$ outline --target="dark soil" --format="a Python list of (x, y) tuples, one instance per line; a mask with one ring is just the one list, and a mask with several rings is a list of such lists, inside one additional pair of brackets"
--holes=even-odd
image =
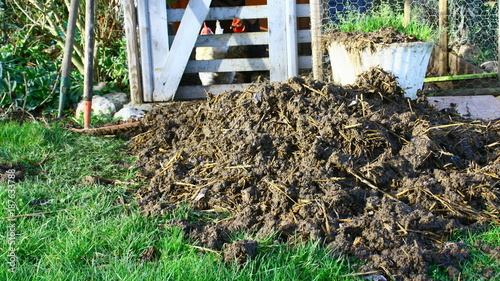
[(418, 40), (413, 36), (402, 33), (397, 30), (393, 28), (388, 27), (384, 27), (379, 30), (371, 32), (346, 32), (339, 30), (333, 30), (323, 35), (323, 43), (326, 48), (332, 41), (340, 43), (346, 43), (347, 46), (358, 49), (363, 49), (367, 47), (370, 47), (374, 44), (383, 44), (404, 43), (417, 42)]
[(6, 183), (8, 184), (23, 181), (26, 173), (27, 173), (27, 168), (23, 165), (20, 163), (1, 163), (0, 161), (0, 184)]
[(147, 215), (160, 215), (173, 210), (180, 204), (188, 203), (195, 211), (230, 216), (213, 223), (200, 223), (178, 219), (170, 224), (184, 228), (203, 247), (228, 252), (224, 259), (243, 261), (254, 256), (256, 250), (246, 242), (230, 246), (229, 234), (236, 231), (263, 237), (275, 234), (284, 242), (313, 239), (318, 240), (344, 254), (356, 257), (366, 264), (360, 271), (378, 270), (382, 274), (395, 280), (428, 280), (427, 274), (431, 265), (447, 270), (452, 277), (458, 272), (457, 264), (471, 255), (463, 244), (448, 241), (449, 234), (457, 230), (478, 228), (493, 222), (499, 223), (500, 193), (499, 123), (460, 120), (454, 115), (435, 111), (423, 97), (416, 101), (406, 99), (392, 76), (375, 68), (360, 77), (357, 84), (349, 88), (297, 78), (281, 83), (265, 83), (241, 92), (230, 92), (201, 101), (173, 103), (148, 115), (142, 123), (147, 131), (131, 139), (131, 146), (139, 159), (136, 164), (149, 183), (138, 191), (137, 198), (142, 209)]
[(243, 263), (250, 259), (254, 258), (257, 254), (258, 245), (256, 241), (243, 239), (229, 244), (224, 244), (223, 249), (224, 261), (228, 263), (234, 262)]

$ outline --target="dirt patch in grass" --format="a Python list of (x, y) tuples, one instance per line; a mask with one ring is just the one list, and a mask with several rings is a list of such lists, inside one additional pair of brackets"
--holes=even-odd
[(20, 163), (0, 163), (0, 184), (7, 183), (12, 183), (16, 182), (23, 181), (28, 169), (23, 165)]
[(173, 103), (148, 115), (142, 123), (147, 131), (131, 139), (131, 146), (139, 159), (136, 164), (149, 182), (138, 191), (137, 197), (142, 210), (149, 215), (165, 214), (183, 203), (189, 203), (195, 211), (210, 214), (229, 214), (229, 218), (207, 223), (178, 220), (171, 223), (185, 229), (204, 247), (222, 250), (231, 232), (245, 232), (261, 237), (277, 233), (281, 241), (320, 240), (340, 253), (357, 257), (367, 265), (358, 270), (364, 272), (376, 270), (387, 277), (397, 280), (426, 280), (429, 267), (436, 265), (454, 275), (458, 262), (470, 256), (463, 244), (448, 241), (449, 234), (459, 229), (473, 229), (487, 222), (499, 221), (499, 123), (470, 122), (434, 110), (423, 97), (416, 101), (406, 99), (392, 76), (376, 68), (361, 76), (356, 85), (348, 88), (297, 78), (281, 83), (267, 83), (239, 92), (230, 92), (201, 101)]

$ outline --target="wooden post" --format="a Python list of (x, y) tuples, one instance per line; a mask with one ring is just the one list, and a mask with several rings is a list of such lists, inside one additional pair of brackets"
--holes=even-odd
[(137, 0), (137, 10), (139, 29), (140, 44), (141, 50), (141, 72), (142, 76), (143, 102), (150, 102), (154, 101), (153, 94), (158, 85), (156, 83), (164, 68), (166, 59), (170, 51), (169, 50), (167, 11), (166, 1), (150, 0)]
[(448, 31), (447, 33), (448, 26), (447, 22), (448, 22), (448, 0), (439, 0), (439, 30), (440, 34), (439, 41), (440, 52), (439, 63), (439, 75), (442, 76), (448, 74)]
[(310, 7), (311, 37), (312, 59), (313, 76), (315, 80), (323, 80), (323, 51), (321, 47), (322, 26), (321, 13), (321, 0), (310, 0)]
[(140, 46), (141, 54), (140, 52), (141, 67), (142, 81), (143, 97), (143, 101), (149, 102), (152, 101), (152, 96), (154, 88), (154, 76), (152, 48), (150, 24), (149, 17), (150, 19), (149, 10), (149, 0), (137, 0), (137, 11), (139, 28)]
[(296, 0), (287, 0), (285, 6), (286, 4), (286, 11), (287, 19), (286, 17), (287, 45), (287, 53), (288, 69), (287, 73), (289, 78), (293, 77), (298, 75), (299, 71), (298, 62), (298, 53), (297, 30), (297, 21)]
[(94, 28), (95, 0), (86, 0), (85, 30), (85, 51), (84, 78), (84, 100), (85, 104), (84, 117), (84, 128), (89, 130), (90, 126), (91, 110), (92, 106), (93, 86), (93, 69), (94, 47), (95, 38), (94, 35)]
[(80, 0), (71, 0), (69, 13), (68, 24), (66, 35), (65, 47), (63, 55), (61, 74), (60, 94), (59, 101), (58, 115), (59, 119), (62, 115), (62, 112), (64, 108), (65, 98), (66, 100), (66, 94), (69, 82), (69, 76), (71, 69), (71, 62), (74, 44), (75, 31), (76, 27), (76, 23)]
[(277, 81), (282, 81), (288, 79), (288, 72), (287, 67), (288, 63), (287, 58), (287, 46), (286, 29), (282, 28), (286, 26), (286, 15), (285, 17), (286, 7), (284, 1), (269, 1), (267, 6), (268, 6), (269, 45), (270, 75), (270, 79), (272, 82)]
[(165, 66), (165, 62), (169, 52), (167, 10), (167, 2), (155, 0), (137, 0), (137, 19), (139, 23), (139, 34), (141, 45), (141, 64), (143, 97), (143, 101), (150, 102), (154, 101), (153, 94), (157, 87), (158, 76), (161, 74)]
[(406, 27), (410, 24), (411, 18), (411, 0), (405, 0), (404, 7), (404, 27)]
[[(154, 101), (154, 92), (158, 85), (159, 77), (162, 73), (164, 68), (167, 67), (166, 61), (170, 52), (169, 35), (174, 35), (168, 33), (167, 5), (167, 1), (154, 0), (149, 2), (149, 11), (151, 35), (151, 46), (153, 57), (154, 82), (153, 99)], [(167, 66), (171, 68), (171, 65)]]
[(137, 25), (136, 12), (133, 0), (124, 0), (123, 4), (124, 16), (124, 26), (126, 38), (127, 54), (129, 75), (130, 91), (131, 104), (139, 104), (143, 102), (142, 93), (142, 86), (138, 46), (136, 29)]

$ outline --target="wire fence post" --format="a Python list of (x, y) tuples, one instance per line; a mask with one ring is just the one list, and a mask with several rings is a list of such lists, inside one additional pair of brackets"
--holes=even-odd
[(312, 60), (313, 76), (315, 80), (323, 80), (323, 52), (321, 46), (321, 38), (322, 36), (321, 31), (322, 27), (321, 10), (322, 5), (321, 0), (310, 0), (310, 9), (311, 33), (312, 41), (311, 39), (312, 56)]
[(439, 60), (439, 75), (443, 76), (447, 74), (448, 70), (448, 34), (447, 30), (448, 28), (447, 24), (448, 20), (448, 0), (439, 0), (439, 35), (440, 33), (439, 42), (440, 51), (441, 49)]
[(406, 27), (410, 24), (411, 18), (411, 0), (405, 0), (404, 7), (404, 26)]

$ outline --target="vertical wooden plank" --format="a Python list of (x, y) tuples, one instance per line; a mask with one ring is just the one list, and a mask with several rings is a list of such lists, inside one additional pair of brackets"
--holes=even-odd
[(165, 0), (150, 0), (148, 5), (151, 36), (151, 41), (152, 59), (154, 74), (153, 73), (154, 88), (156, 88), (156, 83), (162, 71), (165, 66), (165, 63), (169, 53), (169, 45), (167, 13), (167, 8)]
[(203, 22), (205, 19), (208, 13), (211, 0), (190, 0), (184, 14), (176, 36), (173, 42), (168, 56), (167, 57), (162, 70), (155, 83), (155, 88), (153, 94), (153, 101), (163, 101), (172, 100), (179, 85), (181, 78), (194, 46)]
[(298, 67), (298, 53), (297, 30), (297, 21), (296, 0), (286, 0), (286, 16), (287, 14), (286, 23), (287, 49), (287, 78), (293, 77), (298, 75), (299, 68)]
[(140, 73), (139, 53), (138, 48), (136, 26), (137, 28), (136, 12), (133, 0), (124, 0), (122, 6), (123, 4), (124, 18), (124, 26), (126, 38), (127, 55), (129, 75), (130, 91), (131, 103), (136, 104), (141, 104), (143, 99), (142, 94), (142, 89)]
[(407, 27), (409, 24), (411, 20), (411, 0), (405, 0), (404, 5), (404, 27)]
[(169, 50), (166, 1), (150, 0), (137, 0), (137, 8), (139, 28), (141, 52), (142, 72), (142, 76), (143, 98), (145, 102), (153, 102), (153, 94), (156, 87), (156, 81), (164, 66)]
[(447, 25), (448, 19), (448, 0), (439, 0), (439, 28), (440, 32), (439, 43), (440, 51), (439, 66), (438, 71), (440, 76), (447, 75), (448, 71), (448, 35), (447, 31), (448, 27)]
[(311, 31), (312, 65), (313, 75), (314, 79), (319, 80), (323, 80), (323, 52), (321, 46), (321, 38), (322, 34), (321, 27), (321, 0), (310, 0), (310, 9)]
[(286, 15), (282, 12), (286, 10), (285, 1), (268, 1), (268, 16), (269, 38), (269, 48), (270, 70), (270, 81), (282, 81), (287, 79), (287, 52), (286, 27)]
[(149, 16), (149, 0), (137, 0), (137, 10), (138, 18), (139, 32), (141, 55), (140, 59), (141, 61), (143, 97), (144, 102), (153, 102), (154, 78), (154, 73), (152, 52), (151, 41), (151, 34)]

